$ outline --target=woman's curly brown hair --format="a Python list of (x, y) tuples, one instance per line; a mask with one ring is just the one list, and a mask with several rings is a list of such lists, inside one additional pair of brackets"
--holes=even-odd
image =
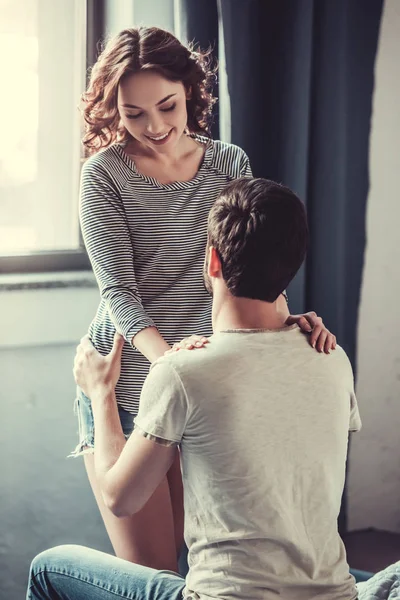
[(90, 81), (86, 93), (82, 95), (83, 105), (83, 114), (86, 125), (83, 143), (91, 154), (115, 142), (123, 142), (129, 139), (129, 134), (121, 122), (117, 104), (118, 86), (123, 78), (143, 70), (153, 70), (172, 82), (181, 81), (187, 90), (191, 91), (190, 99), (187, 100), (187, 111), (188, 115), (187, 128), (189, 132), (210, 136), (209, 129), (213, 104), (217, 101), (212, 94), (212, 88), (215, 81), (215, 69), (210, 66), (211, 61), (210, 52), (195, 51), (193, 46), (185, 47), (177, 38), (167, 31), (154, 27), (138, 27), (122, 31), (109, 41), (101, 53), (91, 71)]

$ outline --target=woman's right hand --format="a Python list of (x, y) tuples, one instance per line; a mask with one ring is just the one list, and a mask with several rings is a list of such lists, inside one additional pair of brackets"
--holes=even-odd
[(180, 350), (185, 349), (190, 350), (204, 347), (205, 345), (209, 343), (209, 339), (206, 336), (192, 335), (185, 338), (179, 342), (175, 343), (170, 350), (166, 351), (165, 355), (171, 354)]

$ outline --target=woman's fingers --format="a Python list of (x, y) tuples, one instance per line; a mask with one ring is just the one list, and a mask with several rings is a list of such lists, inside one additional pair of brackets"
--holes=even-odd
[(164, 353), (167, 354), (172, 353), (184, 349), (191, 350), (195, 348), (200, 348), (205, 346), (209, 341), (208, 337), (196, 335), (195, 334), (183, 339), (179, 342), (174, 343), (171, 349)]
[(312, 331), (312, 327), (309, 322), (307, 318), (305, 316), (301, 316), (303, 317), (300, 317), (297, 323), (300, 328), (305, 332), (310, 332)]
[(317, 340), (316, 344), (316, 348), (318, 352), (322, 353), (324, 350), (325, 345), (328, 335), (329, 331), (323, 328)]
[(329, 353), (336, 348), (336, 339), (335, 335), (328, 331), (328, 334), (325, 343), (324, 347), (324, 351), (325, 353)]

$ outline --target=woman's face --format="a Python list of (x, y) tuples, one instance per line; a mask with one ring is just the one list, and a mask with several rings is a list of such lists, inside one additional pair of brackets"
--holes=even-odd
[(118, 108), (123, 124), (132, 137), (151, 150), (164, 153), (169, 152), (181, 138), (187, 125), (186, 92), (184, 86), (181, 82), (171, 82), (157, 73), (143, 71), (126, 77), (120, 84), (118, 90)]

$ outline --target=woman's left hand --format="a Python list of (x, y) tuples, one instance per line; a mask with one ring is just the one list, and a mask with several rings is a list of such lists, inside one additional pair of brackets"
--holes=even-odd
[(336, 338), (324, 325), (321, 317), (317, 316), (315, 312), (312, 311), (301, 315), (290, 315), (286, 321), (287, 325), (297, 324), (303, 332), (310, 333), (309, 344), (319, 352), (324, 352), (328, 354), (336, 348)]

